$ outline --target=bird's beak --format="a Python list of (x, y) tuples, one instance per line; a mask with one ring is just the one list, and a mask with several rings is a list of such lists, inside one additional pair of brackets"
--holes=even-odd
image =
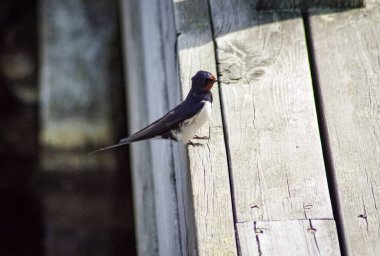
[(210, 75), (210, 77), (209, 77), (212, 81), (214, 83), (218, 82), (218, 81), (215, 76), (216, 75)]

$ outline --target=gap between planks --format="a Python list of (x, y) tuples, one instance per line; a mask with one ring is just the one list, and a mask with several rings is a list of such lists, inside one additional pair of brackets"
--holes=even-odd
[[(237, 255), (242, 255), (239, 237), (237, 223), (238, 225), (237, 217), (234, 188), (232, 173), (231, 156), (229, 144), (229, 138), (226, 123), (225, 111), (223, 103), (223, 96), (221, 88), (221, 83), (222, 82), (218, 81), (218, 90), (220, 97), (219, 97), (221, 112), (221, 117), (223, 130), (223, 134), (227, 159), (228, 177), (230, 192), (232, 208), (232, 214), (233, 218), (234, 230), (235, 239), (236, 243)], [(213, 47), (215, 56), (215, 60), (217, 73), (218, 78), (220, 73), (219, 66), (219, 60), (215, 35), (214, 28), (213, 18), (212, 16), (210, 0), (207, 0), (210, 23), (211, 33), (213, 43)]]
[[(317, 220), (336, 221), (338, 226), (338, 237), (340, 244), (340, 249), (343, 255), (346, 255), (345, 250), (344, 236), (340, 233), (343, 231), (341, 227), (339, 205), (336, 188), (335, 176), (333, 174), (333, 170), (331, 160), (329, 153), (328, 137), (325, 131), (325, 126), (323, 114), (323, 108), (318, 90), (318, 86), (315, 69), (316, 67), (312, 57), (313, 53), (310, 41), (311, 39), (310, 30), (308, 26), (307, 14), (303, 13), (303, 23), (305, 31), (307, 49), (309, 58), (310, 70), (312, 78), (314, 91), (315, 101), (317, 111), (318, 123), (322, 146), (327, 178), (329, 186), (330, 195), (332, 200), (334, 218), (313, 218), (282, 220), (260, 221), (261, 222), (299, 221), (310, 221)], [(241, 251), (238, 234), (237, 233), (237, 224), (250, 222), (254, 221), (237, 221), (236, 205), (234, 191), (234, 185), (232, 177), (231, 155), (225, 114), (223, 95), (221, 92), (220, 84), (219, 82), (220, 102), (224, 137), (226, 150), (231, 197), (236, 243), (237, 243), (238, 255), (241, 255)], [(214, 32), (213, 18), (211, 12), (210, 3), (208, 0), (209, 15), (216, 62), (217, 73), (220, 74), (216, 40)]]
[(310, 24), (310, 15), (308, 12), (302, 11), (302, 18), (304, 26), (306, 44), (309, 61), (311, 78), (312, 78), (312, 83), (314, 94), (314, 100), (316, 108), (318, 125), (320, 134), (323, 157), (325, 165), (326, 174), (332, 207), (333, 214), (336, 225), (340, 251), (343, 256), (348, 255), (347, 247), (342, 219), (342, 214), (341, 205), (339, 199), (336, 177), (332, 157), (330, 143), (325, 116), (325, 112), (318, 74), (318, 68), (315, 59), (315, 50), (312, 43), (313, 39)]

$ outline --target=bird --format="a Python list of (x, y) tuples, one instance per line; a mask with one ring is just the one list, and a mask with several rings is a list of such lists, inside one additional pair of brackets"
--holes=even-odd
[(216, 82), (218, 82), (215, 75), (207, 71), (199, 70), (191, 79), (191, 88), (187, 96), (184, 101), (172, 109), (162, 117), (140, 130), (127, 137), (122, 139), (116, 144), (102, 148), (90, 153), (91, 155), (101, 151), (129, 144), (135, 142), (154, 138), (158, 138), (179, 141), (185, 144), (189, 144), (194, 146), (201, 145), (198, 143), (193, 143), (190, 139), (209, 139), (206, 137), (202, 137), (196, 136), (196, 132), (208, 121), (211, 115), (213, 98), (211, 89)]

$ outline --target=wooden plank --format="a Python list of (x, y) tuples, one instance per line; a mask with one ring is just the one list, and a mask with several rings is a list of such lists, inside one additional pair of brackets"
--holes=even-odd
[[(173, 78), (177, 73), (175, 71), (176, 57), (174, 53), (176, 38), (172, 5), (170, 2), (162, 1), (155, 4), (150, 0), (140, 1), (142, 18), (142, 28), (141, 32), (143, 37), (144, 70), (146, 89), (146, 102), (142, 102), (138, 105), (146, 104), (148, 111), (147, 116), (149, 120), (144, 126), (159, 118), (168, 112), (172, 108), (180, 102), (179, 97), (170, 107), (169, 102), (172, 88), (178, 87), (178, 80)], [(157, 224), (158, 252), (159, 255), (179, 255), (182, 253), (180, 231), (179, 226), (178, 205), (174, 175), (175, 176), (173, 161), (172, 142), (161, 140), (152, 140), (149, 142), (152, 166), (151, 170), (153, 177), (153, 190), (155, 202), (155, 216)], [(138, 82), (132, 86), (142, 86)]]
[(340, 255), (339, 246), (336, 234), (335, 222), (332, 220), (293, 220), (291, 221), (252, 222), (238, 223), (238, 232), (242, 255), (246, 256), (255, 255), (277, 255), (288, 256), (298, 255), (302, 256), (309, 255)]
[[(194, 221), (186, 225), (191, 226), (188, 233), (189, 246), (188, 251), (190, 255), (237, 255), (229, 182), (227, 162), (220, 109), (218, 89), (216, 85), (212, 91), (214, 99), (212, 117), (210, 122), (198, 134), (202, 136), (209, 136), (209, 141), (199, 141), (205, 144), (201, 147), (188, 147), (191, 189), (194, 213)], [(216, 66), (207, 1), (203, 0), (195, 1), (175, 1), (175, 14), (178, 36), (177, 44), (180, 74), (183, 96), (186, 96), (190, 88), (191, 78), (198, 70), (206, 70), (216, 74)]]
[(340, 205), (344, 235), (347, 245), (348, 255), (378, 255), (380, 248), (380, 217), (378, 208), (380, 195), (380, 175), (379, 171), (380, 155), (379, 125), (380, 115), (380, 60), (380, 9), (378, 5), (373, 8), (337, 13), (323, 14), (313, 13), (310, 19), (310, 23), (320, 88), (328, 138), (328, 144), (331, 150), (332, 164), (337, 185), (337, 193)]
[[(175, 49), (176, 36), (174, 25), (172, 3), (167, 1), (153, 2), (148, 0), (140, 1), (121, 1), (123, 20), (127, 82), (127, 92), (129, 115), (130, 131), (135, 132), (165, 114), (168, 110), (179, 102), (179, 96), (174, 93), (178, 85)], [(178, 202), (175, 182), (173, 146), (170, 141), (156, 140), (135, 143), (131, 145), (131, 154), (134, 183), (135, 211), (137, 226), (138, 255), (182, 255), (182, 248), (178, 208)], [(176, 161), (185, 163), (185, 155), (177, 157)]]
[[(216, 20), (217, 39), (221, 78), (223, 82), (222, 91), (231, 156), (237, 215), (237, 221), (262, 220), (282, 220), (332, 218), (332, 214), (318, 129), (302, 21), (299, 12), (266, 12), (254, 13), (246, 11), (249, 1), (242, 1), (232, 6), (216, 0), (212, 2), (213, 16)], [(223, 19), (230, 12), (242, 14), (229, 19)]]

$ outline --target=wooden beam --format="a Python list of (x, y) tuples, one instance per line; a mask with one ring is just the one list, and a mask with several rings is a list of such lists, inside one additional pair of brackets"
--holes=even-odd
[[(224, 1), (212, 0), (211, 7), (217, 46), (219, 67), (222, 83), (222, 100), (229, 144), (228, 148), (230, 153), (236, 211), (238, 225), (242, 222), (278, 221), (279, 225), (288, 221), (323, 219), (330, 223), (333, 218), (320, 140), (302, 19), (299, 12), (251, 12), (251, 1), (240, 1), (232, 3)], [(285, 241), (286, 239), (281, 232), (274, 232), (273, 240)], [(296, 225), (288, 225), (288, 234), (301, 232)], [(325, 249), (339, 252), (338, 243), (329, 243), (335, 247)], [(333, 238), (337, 240), (336, 229), (332, 228)], [(288, 254), (297, 254), (297, 249)], [(243, 234), (238, 230), (240, 238)]]
[(310, 25), (313, 49), (315, 49), (316, 73), (318, 79), (327, 135), (326, 142), (330, 149), (332, 164), (336, 182), (336, 192), (340, 206), (340, 213), (342, 220), (342, 229), (346, 242), (348, 255), (377, 255), (380, 250), (380, 231), (379, 227), (380, 217), (379, 210), (380, 200), (380, 175), (379, 171), (380, 155), (380, 128), (379, 124), (380, 116), (380, 60), (380, 9), (378, 5), (371, 8), (345, 12), (324, 14), (315, 12), (310, 15)]
[[(234, 227), (227, 161), (220, 107), (219, 91), (216, 85), (212, 90), (214, 100), (211, 122), (199, 132), (199, 136), (209, 136), (209, 141), (199, 141), (205, 145), (198, 147), (188, 146), (189, 162), (189, 174), (191, 189), (190, 199), (194, 212), (189, 211), (185, 214), (194, 214), (193, 222), (188, 224), (189, 247), (188, 252), (192, 255), (237, 255), (237, 249), (234, 232)], [(196, 1), (176, 1), (174, 6), (177, 30), (179, 34), (177, 44), (179, 66), (183, 97), (187, 95), (190, 88), (191, 78), (198, 70), (206, 70), (216, 74), (216, 65), (207, 0), (198, 0)]]
[[(241, 16), (235, 16), (235, 20), (228, 20), (224, 23), (216, 21), (217, 40), (223, 98), (232, 164), (232, 168), (238, 221), (259, 220), (277, 220), (325, 218), (332, 218), (332, 214), (320, 141), (307, 54), (302, 21), (299, 12), (275, 12), (245, 13), (242, 9)], [(229, 6), (213, 0), (213, 16), (221, 17), (220, 12), (229, 13), (229, 8), (244, 9), (248, 1), (241, 1), (241, 5)]]
[[(176, 67), (176, 55), (175, 50), (176, 36), (174, 25), (172, 3), (167, 1), (154, 2), (147, 0), (141, 0), (129, 1), (122, 1), (123, 35), (125, 51), (124, 55), (127, 78), (126, 86), (127, 90), (128, 114), (131, 133), (137, 131), (165, 114), (170, 108), (179, 103), (179, 88)], [(175, 147), (171, 141), (154, 140), (135, 143), (131, 145), (131, 153), (133, 177), (138, 255), (182, 255), (182, 249), (179, 214), (179, 208), (182, 204), (178, 203), (175, 164), (187, 161), (185, 155), (178, 156), (180, 148), (176, 153), (178, 157), (174, 157), (173, 148)]]

